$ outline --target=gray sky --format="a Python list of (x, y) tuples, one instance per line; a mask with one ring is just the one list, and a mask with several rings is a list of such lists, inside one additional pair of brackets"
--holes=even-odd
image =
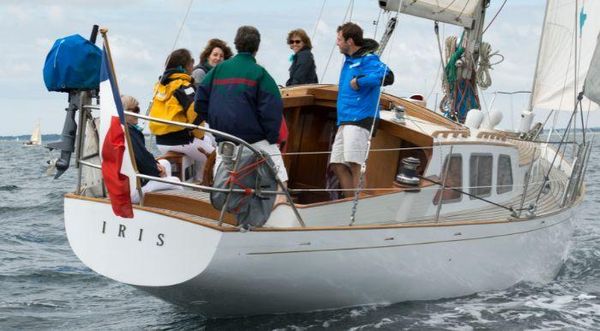
[[(107, 27), (121, 93), (136, 96), (144, 108), (149, 102), (153, 85), (161, 73), (165, 58), (172, 49), (190, 0), (116, 1), (53, 0), (23, 1), (3, 0), (0, 7), (0, 109), (5, 115), (0, 124), (0, 135), (29, 134), (37, 120), (41, 120), (43, 133), (61, 133), (67, 102), (66, 94), (47, 92), (43, 83), (42, 70), (46, 55), (55, 39), (77, 33), (87, 38), (93, 24)], [(236, 28), (241, 25), (255, 25), (263, 36), (257, 59), (273, 76), (279, 84), (284, 84), (288, 77), (289, 57), (291, 52), (285, 43), (287, 32), (295, 28), (304, 28), (312, 37), (318, 76), (322, 77), (331, 51), (335, 43), (335, 28), (342, 23), (349, 1), (331, 0), (325, 2), (325, 9), (315, 31), (315, 27), (324, 0), (283, 1), (253, 0), (223, 0), (215, 1), (195, 0), (175, 48), (188, 47), (197, 58), (208, 39), (216, 37), (225, 40), (232, 46)], [(494, 91), (530, 90), (541, 29), (544, 1), (513, 0), (508, 3), (483, 38), (506, 58), (492, 70), (493, 85), (483, 95), (489, 104)], [(429, 97), (429, 105), (433, 104), (439, 91), (439, 55), (432, 22), (400, 15), (399, 25), (382, 58), (396, 74), (396, 83), (385, 91), (402, 96), (419, 93)], [(364, 28), (366, 36), (373, 37), (376, 28), (373, 23), (380, 13), (376, 0), (356, 0), (352, 13), (352, 20)], [(517, 118), (527, 104), (528, 96), (505, 97), (497, 97), (494, 107), (503, 111), (504, 119), (501, 126), (505, 128), (518, 127), (518, 122), (511, 123), (510, 117)], [(336, 48), (322, 82), (332, 83), (337, 81), (342, 58)], [(461, 33), (455, 27), (441, 26), (442, 37)], [(496, 13), (501, 1), (493, 0), (487, 15), (491, 18)], [(386, 24), (382, 18), (377, 39)], [(543, 122), (545, 115), (540, 112), (535, 119)], [(599, 121), (590, 119), (591, 126), (599, 125)], [(563, 114), (561, 122), (569, 115)]]

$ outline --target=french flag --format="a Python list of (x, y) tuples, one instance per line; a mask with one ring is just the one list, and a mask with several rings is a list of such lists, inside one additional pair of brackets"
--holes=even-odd
[(101, 166), (104, 182), (108, 192), (114, 214), (124, 218), (133, 218), (133, 210), (131, 200), (131, 191), (137, 188), (136, 172), (130, 156), (128, 139), (126, 137), (126, 125), (123, 107), (113, 69), (112, 60), (106, 46), (104, 44), (100, 80), (100, 123), (99, 134), (101, 150)]

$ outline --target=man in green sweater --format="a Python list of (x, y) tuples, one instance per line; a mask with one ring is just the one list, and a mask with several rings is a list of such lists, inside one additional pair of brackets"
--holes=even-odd
[[(288, 177), (277, 143), (279, 137), (281, 124), (283, 117), (283, 104), (277, 84), (265, 69), (256, 63), (255, 56), (260, 44), (260, 34), (256, 28), (251, 26), (243, 26), (238, 29), (234, 42), (238, 54), (214, 67), (206, 76), (200, 84), (195, 97), (195, 111), (214, 129), (237, 136), (270, 155), (277, 169), (277, 175), (280, 180), (285, 183)], [(216, 141), (223, 141), (222, 137), (217, 136)]]

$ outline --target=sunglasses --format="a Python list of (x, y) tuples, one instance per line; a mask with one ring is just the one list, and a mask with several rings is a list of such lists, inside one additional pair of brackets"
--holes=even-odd
[(138, 113), (140, 112), (140, 110), (139, 106), (137, 106), (131, 109), (125, 109), (131, 112)]
[(298, 44), (302, 43), (302, 40), (290, 40), (289, 39), (288, 44), (292, 45), (293, 44)]

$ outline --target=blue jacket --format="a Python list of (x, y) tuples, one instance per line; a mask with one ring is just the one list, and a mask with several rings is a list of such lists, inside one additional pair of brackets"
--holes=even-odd
[[(383, 78), (389, 70), (387, 66), (381, 61), (377, 55), (371, 53), (363, 54), (362, 49), (356, 52), (360, 55), (349, 56), (345, 55), (345, 60), (340, 74), (337, 103), (337, 125), (354, 123), (368, 118), (379, 117), (379, 111), (374, 111), (377, 105)], [(351, 80), (356, 77), (359, 86), (359, 90), (353, 90), (350, 84)]]

